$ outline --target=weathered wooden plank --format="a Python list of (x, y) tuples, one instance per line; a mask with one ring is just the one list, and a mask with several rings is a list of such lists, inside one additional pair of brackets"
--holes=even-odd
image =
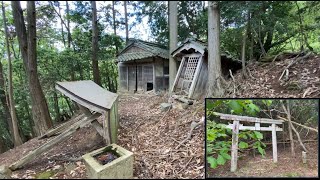
[(61, 133), (61, 132), (69, 127), (80, 119), (84, 118), (84, 114), (80, 114), (78, 113), (74, 115), (71, 119), (66, 122), (62, 124), (61, 124), (53, 129), (50, 130), (46, 133), (38, 138), (39, 139), (47, 138), (58, 134)]
[[(273, 127), (271, 126), (267, 127), (263, 127), (249, 126), (243, 126), (241, 123), (239, 126), (239, 130), (249, 130), (264, 131), (272, 131), (273, 129)], [(233, 128), (233, 124), (229, 124), (228, 126), (227, 124), (227, 128), (233, 129), (231, 128)], [(283, 131), (282, 128), (280, 128), (276, 126), (276, 131)]]
[(62, 82), (57, 82), (56, 85), (56, 89), (58, 90), (79, 104), (94, 111), (102, 113), (107, 110), (110, 110), (111, 106), (118, 96), (116, 93), (113, 93), (104, 89), (100, 86), (90, 80), (84, 80), (80, 81)]
[(179, 67), (178, 70), (178, 71), (175, 78), (174, 82), (171, 89), (171, 92), (174, 92), (175, 88), (176, 84), (177, 85), (179, 77), (180, 77), (181, 72), (183, 68), (183, 66), (185, 62), (185, 57), (183, 57)]
[(255, 123), (255, 129), (260, 129), (260, 123)]
[(38, 148), (30, 152), (25, 156), (16, 162), (10, 165), (9, 167), (11, 170), (15, 170), (22, 167), (25, 164), (29, 162), (39, 155), (52, 147), (58, 143), (66, 139), (73, 133), (80, 128), (89, 124), (94, 120), (101, 116), (101, 114), (100, 113), (96, 113), (92, 115), (92, 116), (84, 118), (71, 126), (71, 127), (67, 129), (59, 135), (44, 144)]
[(127, 91), (129, 91), (129, 66), (127, 66)]
[(189, 93), (188, 98), (192, 98), (194, 92), (195, 86), (199, 76), (201, 67), (203, 63), (202, 64), (203, 60), (203, 56), (201, 55), (198, 62), (195, 72), (192, 82), (191, 86), (189, 90)]
[(235, 172), (237, 168), (238, 151), (238, 141), (239, 125), (239, 121), (235, 121), (233, 122), (232, 137), (232, 141), (231, 158), (231, 172)]
[(97, 120), (93, 120), (91, 123), (91, 124), (96, 130), (99, 134), (99, 135), (105, 139), (104, 131), (102, 126), (101, 125)]
[(272, 129), (273, 127), (272, 132), (272, 139), (273, 155), (273, 161), (275, 164), (278, 160), (277, 155), (277, 145), (276, 130), (276, 125), (274, 124), (272, 124)]
[(229, 120), (235, 120), (240, 121), (253, 122), (266, 123), (271, 124), (275, 123), (273, 124), (282, 124), (283, 122), (283, 120), (278, 120), (262, 118), (258, 118), (246, 116), (242, 116), (226, 114), (219, 113), (215, 112), (215, 116), (216, 115), (220, 116), (220, 119)]
[(153, 58), (153, 65), (152, 63), (153, 73), (153, 89), (155, 93), (157, 91), (156, 78), (156, 68), (155, 61)]
[(192, 105), (193, 103), (193, 101), (191, 100), (186, 99), (177, 95), (172, 95), (172, 99), (173, 98), (180, 101), (189, 105)]
[(302, 151), (302, 160), (305, 165), (306, 163), (307, 156), (305, 151)]

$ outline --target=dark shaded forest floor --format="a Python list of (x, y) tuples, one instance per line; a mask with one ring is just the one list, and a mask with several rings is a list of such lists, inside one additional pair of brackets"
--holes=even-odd
[(304, 143), (308, 151), (307, 158), (307, 163), (303, 164), (301, 155), (302, 149), (299, 144), (296, 143), (295, 150), (296, 156), (292, 158), (291, 153), (290, 144), (286, 144), (285, 148), (282, 144), (278, 144), (278, 163), (274, 163), (272, 157), (272, 145), (267, 146), (266, 151), (266, 155), (264, 158), (260, 155), (258, 153), (254, 156), (252, 152), (244, 155), (238, 159), (238, 168), (236, 172), (230, 172), (231, 165), (229, 160), (226, 164), (215, 169), (211, 169), (208, 165), (207, 172), (207, 177), (318, 177), (318, 142), (313, 142), (311, 143)]
[[(175, 149), (179, 142), (186, 138), (192, 121), (199, 121), (204, 111), (202, 101), (185, 109), (175, 103), (174, 108), (166, 112), (162, 112), (159, 107), (161, 103), (169, 101), (166, 96), (146, 95), (121, 95), (119, 105), (120, 123), (118, 140), (118, 144), (123, 147), (134, 153), (134, 178), (204, 178), (204, 127), (200, 126), (194, 130), (192, 138), (179, 148)], [(12, 177), (15, 178), (67, 178), (86, 178), (86, 171), (83, 160), (75, 161), (70, 161), (70, 158), (77, 158), (87, 153), (104, 146), (105, 144), (103, 140), (96, 132), (97, 131), (90, 126), (82, 128), (73, 134), (69, 139), (58, 144), (48, 152), (38, 156), (35, 160), (25, 165), (23, 168), (13, 172)], [(34, 138), (22, 145), (8, 151), (0, 155), (0, 159), (1, 165), (9, 165), (25, 155), (31, 151), (52, 138), (40, 140)]]

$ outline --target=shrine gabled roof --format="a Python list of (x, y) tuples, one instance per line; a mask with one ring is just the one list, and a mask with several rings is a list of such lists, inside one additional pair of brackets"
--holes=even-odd
[[(207, 43), (202, 41), (190, 38), (188, 38), (180, 44), (175, 50), (170, 53), (170, 55), (172, 55), (174, 57), (178, 55), (182, 55), (184, 50), (194, 49), (195, 52), (198, 52), (204, 55), (208, 50), (208, 46)], [(233, 57), (226, 51), (222, 51), (221, 53), (221, 57), (224, 57), (225, 59), (229, 59), (235, 62), (240, 63), (241, 63), (241, 61)]]
[[(136, 39), (131, 39), (131, 41), (117, 56), (117, 62), (126, 62), (136, 60), (140, 60), (151, 57), (160, 57), (165, 59), (169, 59), (169, 51), (167, 47), (154, 43), (140, 40)], [(139, 48), (143, 50), (144, 51), (134, 52), (127, 52), (130, 48), (134, 47), (134, 46)]]
[(104, 89), (100, 86), (90, 80), (84, 80), (82, 81), (58, 82), (56, 84), (56, 89), (63, 93), (63, 94), (67, 96), (74, 101), (75, 101), (81, 105), (88, 108), (89, 109), (98, 112), (102, 112), (110, 110), (113, 104), (119, 96), (115, 93), (113, 93)]

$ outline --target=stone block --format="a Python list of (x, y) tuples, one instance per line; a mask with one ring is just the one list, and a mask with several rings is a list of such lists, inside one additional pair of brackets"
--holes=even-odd
[(0, 166), (0, 179), (11, 179), (12, 171), (8, 168), (10, 167), (4, 166)]
[(171, 108), (172, 105), (169, 103), (163, 103), (160, 105), (161, 111), (166, 111), (170, 108)]
[(133, 164), (134, 158), (133, 153), (115, 144), (112, 144), (108, 146), (112, 146), (113, 148), (117, 148), (117, 153), (121, 154), (119, 155), (121, 156), (116, 159), (115, 159), (111, 162), (104, 165), (100, 164), (93, 156), (94, 156), (102, 152), (105, 147), (96, 150), (86, 154), (82, 156), (84, 160), (87, 172), (87, 177), (91, 179), (132, 179), (133, 177)]

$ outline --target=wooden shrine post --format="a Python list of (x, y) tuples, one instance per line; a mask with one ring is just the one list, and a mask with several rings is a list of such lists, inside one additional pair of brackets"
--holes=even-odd
[[(232, 129), (232, 136), (231, 157), (231, 167), (230, 171), (234, 173), (237, 169), (238, 149), (238, 138), (239, 130), (246, 130), (267, 131), (271, 131), (272, 133), (272, 137), (273, 157), (273, 161), (275, 164), (278, 160), (277, 155), (277, 142), (276, 131), (282, 131), (282, 128), (277, 127), (276, 124), (282, 124), (283, 122), (282, 120), (278, 120), (262, 118), (258, 118), (245, 116), (241, 116), (228, 114), (224, 114), (215, 112), (215, 115), (220, 116), (220, 119), (225, 120), (232, 120), (234, 124), (230, 124), (225, 127)], [(253, 126), (243, 126), (243, 124), (240, 124), (240, 121), (250, 122), (256, 124)], [(261, 127), (261, 123), (266, 124), (271, 124), (271, 126), (267, 127)]]
[(231, 172), (235, 172), (237, 168), (238, 151), (238, 141), (239, 125), (239, 121), (235, 121), (237, 120), (233, 121), (232, 136), (232, 141), (231, 158)]
[(277, 161), (277, 143), (276, 132), (276, 128), (275, 124), (272, 124), (272, 140), (273, 156), (273, 162), (276, 163)]

